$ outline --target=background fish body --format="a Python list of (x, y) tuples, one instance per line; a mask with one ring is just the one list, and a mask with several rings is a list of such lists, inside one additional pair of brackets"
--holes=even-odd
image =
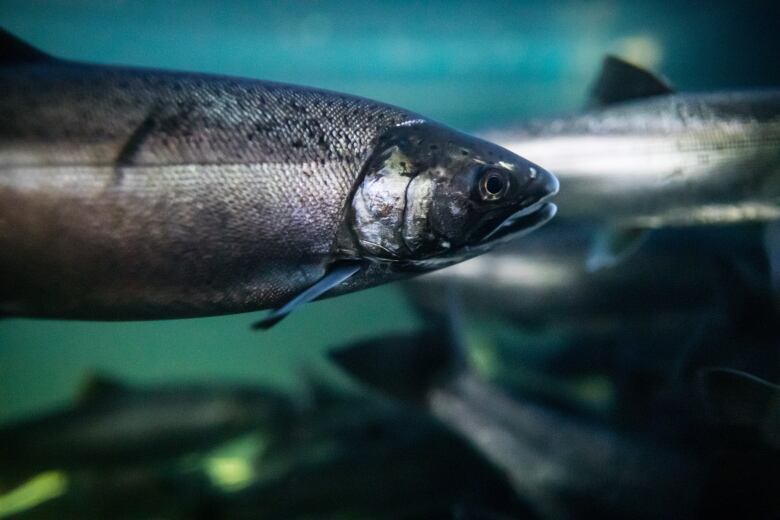
[(277, 305), (320, 278), (333, 254), (337, 232), (348, 197), (375, 136), (387, 127), (418, 117), (385, 105), (343, 95), (266, 82), (54, 62), (35, 62), (0, 67), (0, 264), (3, 310), (8, 313), (108, 316), (141, 317), (163, 314), (168, 316), (234, 312)]
[(461, 375), (442, 388), (433, 390), (427, 400), (432, 414), (473, 442), (487, 458), (506, 471), (516, 490), (533, 504), (542, 518), (578, 518), (581, 514), (573, 512), (578, 508), (596, 516), (610, 513), (640, 518), (686, 518), (697, 500), (697, 493), (686, 487), (695, 477), (697, 470), (694, 462), (674, 448), (639, 437), (573, 419), (528, 401), (510, 399), (496, 388), (472, 375)]
[(697, 94), (669, 94), (622, 102), (586, 112), (576, 117), (534, 123), (514, 129), (484, 132), (485, 137), (542, 164), (557, 175), (563, 187), (561, 197), (561, 218), (586, 218), (615, 221), (623, 225), (652, 228), (666, 226), (766, 220), (779, 217), (780, 175), (780, 91)]
[(457, 318), (451, 317), (449, 325), (437, 326), (433, 332), (368, 340), (330, 351), (331, 359), (341, 368), (361, 382), (395, 397), (420, 406), (466, 439), (490, 461), (504, 472), (517, 493), (527, 501), (540, 518), (617, 517), (660, 518), (664, 517), (685, 518), (697, 500), (696, 491), (689, 484), (698, 471), (698, 462), (671, 445), (599, 424), (583, 417), (571, 416), (523, 397), (513, 397), (497, 385), (485, 379), (469, 366), (462, 339), (458, 339)]
[(248, 432), (266, 432), (285, 426), (293, 413), (293, 403), (282, 393), (269, 388), (234, 385), (184, 385), (146, 389), (127, 386), (99, 376), (89, 383), (80, 399), (71, 408), (3, 426), (0, 430), (0, 485), (19, 482), (41, 471), (52, 469), (105, 469), (143, 466), (212, 447), (226, 440)]
[[(647, 324), (660, 319), (668, 323), (670, 316), (696, 316), (711, 313), (723, 315), (745, 306), (768, 302), (768, 290), (760, 289), (768, 280), (760, 225), (750, 224), (725, 227), (705, 227), (671, 228), (658, 230), (643, 243), (641, 253), (609, 269), (589, 272), (585, 265), (592, 238), (600, 231), (597, 225), (581, 225), (568, 221), (553, 224), (524, 239), (463, 263), (405, 282), (403, 286), (418, 309), (439, 314), (446, 312), (450, 295), (448, 287), (455, 285), (463, 298), (463, 311), (468, 318), (490, 319), (505, 318), (510, 323), (549, 327), (574, 326), (581, 331), (593, 328), (603, 331), (606, 323), (617, 329), (625, 329), (630, 321)], [(679, 265), (696, 265), (694, 270), (679, 269)], [(683, 334), (690, 335), (690, 324), (686, 321)]]

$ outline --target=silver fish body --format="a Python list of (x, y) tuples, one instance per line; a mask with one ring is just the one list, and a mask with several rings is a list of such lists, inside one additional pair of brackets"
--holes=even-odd
[(287, 428), (295, 412), (292, 398), (270, 388), (235, 385), (184, 385), (150, 388), (136, 388), (99, 375), (87, 383), (86, 391), (71, 408), (4, 425), (0, 429), (0, 486), (21, 482), (38, 472), (54, 469), (69, 471), (139, 467), (163, 462), (192, 453), (210, 450), (220, 443), (247, 433), (270, 433)]
[[(323, 275), (342, 217), (343, 207), (376, 133), (384, 127), (415, 118), (411, 114), (359, 99), (278, 85), (237, 80), (64, 64), (40, 64), (0, 71), (0, 102), (6, 122), (0, 144), (0, 209), (3, 286), (11, 295), (23, 295), (18, 311), (94, 313), (105, 307), (114, 315), (154, 316), (176, 307), (183, 314), (225, 312), (276, 305)], [(318, 121), (339, 121), (324, 129)]]
[[(493, 145), (450, 130), (404, 110), (352, 96), (270, 82), (192, 74), (80, 64), (58, 60), (25, 48), (25, 59), (0, 62), (0, 313), (11, 315), (98, 319), (170, 318), (246, 311), (278, 306), (315, 284), (335, 262), (369, 260), (365, 269), (330, 294), (363, 288), (405, 275), (392, 258), (365, 254), (351, 198), (365, 178), (393, 170), (382, 162), (400, 145), (392, 139), (396, 133), (414, 134), (416, 145), (438, 149), (423, 157), (413, 157), (403, 170), (407, 183), (425, 168), (440, 168), (440, 157), (466, 154), (455, 167), (469, 174), (476, 165), (505, 161), (494, 167), (519, 179), (535, 166)], [(496, 226), (519, 210), (528, 209), (557, 188), (552, 177), (537, 167), (543, 178), (533, 200), (519, 197), (507, 208), (489, 209)], [(369, 216), (382, 219), (382, 207), (369, 207)], [(405, 199), (396, 197), (393, 202), (403, 206)], [(434, 232), (415, 230), (433, 238)], [(404, 194), (403, 183), (393, 187)], [(392, 149), (379, 148), (386, 141)]]
[(622, 102), (586, 112), (579, 116), (536, 122), (512, 128), (485, 131), (481, 135), (512, 150), (522, 150), (525, 156), (542, 164), (557, 175), (563, 187), (559, 200), (562, 212), (558, 218), (603, 221), (626, 227), (650, 228), (770, 220), (780, 216), (780, 91), (697, 94), (669, 94)]
[(740, 315), (738, 310), (769, 301), (768, 275), (760, 225), (755, 224), (658, 230), (631, 259), (609, 269), (589, 272), (585, 264), (591, 240), (599, 227), (561, 221), (550, 225), (532, 235), (482, 256), (402, 283), (418, 310), (439, 315), (447, 312), (452, 286), (456, 287), (463, 300), (462, 310), (469, 318), (490, 319), (502, 318), (516, 324), (557, 328), (570, 326), (581, 332), (591, 329), (603, 332), (629, 330), (632, 324), (660, 333), (655, 321), (670, 322), (673, 316), (686, 317), (685, 335), (689, 334), (691, 317), (712, 314), (723, 317)]
[(420, 406), (470, 442), (488, 460), (504, 472), (518, 495), (528, 503), (540, 518), (616, 517), (649, 518), (686, 518), (698, 502), (699, 461), (693, 456), (654, 438), (634, 435), (521, 397), (514, 397), (469, 368), (462, 338), (448, 336), (447, 327), (439, 326), (427, 333), (389, 336), (367, 340), (330, 351), (329, 356), (341, 369), (361, 382), (394, 397)]
[(590, 109), (577, 116), (528, 123), (516, 127), (482, 132), (485, 136), (513, 150), (520, 149), (534, 160), (541, 160), (559, 176), (564, 187), (562, 219), (581, 223), (590, 221), (602, 226), (602, 231), (596, 236), (586, 262), (589, 272), (615, 265), (637, 250), (651, 229), (751, 222), (771, 222), (780, 217), (780, 90), (724, 93), (675, 93), (666, 80), (618, 58), (607, 56), (591, 90)]
[[(105, 307), (113, 315), (153, 316), (176, 307), (183, 314), (228, 312), (277, 304), (323, 275), (342, 216), (343, 207), (374, 136), (382, 127), (413, 119), (413, 115), (358, 99), (266, 83), (66, 64), (45, 64), (0, 71), (0, 103), (4, 121), (0, 140), (0, 244), (4, 294), (19, 296), (16, 310), (5, 303), (5, 311), (92, 314)], [(317, 121), (339, 121), (325, 129)]]
[(687, 518), (698, 501), (697, 463), (681, 451), (661, 443), (576, 419), (527, 400), (510, 398), (499, 389), (473, 375), (466, 374), (455, 378), (446, 386), (431, 391), (426, 404), (433, 415), (470, 440), (490, 461), (505, 470), (511, 482), (520, 495), (528, 499), (542, 518), (579, 518), (582, 509), (602, 515), (613, 514), (617, 517), (652, 518)]

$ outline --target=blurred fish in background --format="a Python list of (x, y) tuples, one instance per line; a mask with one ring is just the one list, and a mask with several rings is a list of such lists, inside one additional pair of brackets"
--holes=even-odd
[(523, 150), (561, 176), (564, 185), (563, 218), (576, 221), (597, 221), (604, 227), (588, 260), (589, 268), (596, 269), (613, 264), (639, 246), (648, 229), (674, 226), (775, 221), (780, 215), (777, 204), (780, 184), (780, 90), (677, 94), (666, 81), (648, 71), (615, 57), (606, 58), (590, 90), (590, 109), (580, 116), (535, 122), (511, 129), (486, 131), (484, 136), (515, 150)]
[[(334, 360), (357, 378), (397, 396), (411, 396), (396, 391), (403, 383), (420, 391), (414, 398), (433, 415), (472, 442), (486, 457), (507, 474), (517, 493), (528, 500), (540, 518), (603, 517), (659, 518), (688, 516), (699, 500), (700, 462), (692, 452), (686, 452), (629, 434), (600, 427), (583, 417), (558, 413), (553, 409), (523, 398), (513, 398), (472, 371), (458, 350), (457, 339), (437, 331), (413, 336), (381, 338), (339, 349), (331, 353)], [(431, 363), (432, 351), (437, 353), (439, 364)]]
[(177, 386), (158, 388), (133, 388), (105, 376), (95, 375), (87, 380), (78, 402), (69, 410), (6, 426), (0, 434), (1, 482), (18, 482), (45, 470), (109, 470), (113, 468), (141, 467), (207, 449), (243, 434), (262, 431), (266, 428), (281, 428), (287, 414), (294, 414), (294, 409), (287, 396), (273, 389), (235, 385)]
[[(526, 516), (529, 509), (514, 493), (504, 475), (464, 440), (441, 424), (418, 411), (317, 378), (311, 378), (303, 391), (286, 395), (260, 388), (195, 385), (170, 392), (165, 389), (127, 390), (132, 399), (120, 395), (100, 397), (130, 402), (83, 410), (84, 405), (39, 419), (36, 424), (12, 425), (0, 431), (5, 450), (0, 455), (5, 483), (25, 470), (37, 476), (16, 487), (10, 486), (0, 500), (0, 517), (31, 518), (323, 518), (453, 518)], [(45, 428), (41, 422), (56, 422), (60, 428)]]
[(776, 184), (778, 168), (780, 9), (776, 2), (663, 5), (655, 1), (471, 2), (234, 3), (218, 9), (205, 0), (190, 4), (18, 2), (0, 3), (0, 17), (8, 30), (66, 58), (262, 78), (331, 89), (392, 103), (498, 142), (555, 174), (560, 180), (559, 213), (550, 224), (489, 254), (430, 275), (312, 305), (261, 337), (247, 329), (252, 316), (141, 323), (73, 323), (10, 319), (0, 321), (0, 518), (708, 518), (720, 515), (766, 519), (780, 516), (776, 474), (780, 461), (780, 334), (777, 308), (780, 264)]
[[(480, 260), (408, 283), (405, 288), (416, 306), (425, 314), (441, 315), (447, 311), (451, 286), (455, 286), (463, 298), (463, 312), (475, 337), (485, 339), (474, 351), (479, 364), (506, 381), (548, 398), (571, 396), (572, 383), (595, 383), (593, 390), (607, 400), (592, 405), (625, 421), (634, 417), (640, 419), (662, 390), (706, 363), (728, 363), (749, 371), (776, 370), (780, 354), (771, 344), (777, 334), (773, 319), (776, 314), (761, 229), (751, 225), (711, 228), (671, 229), (655, 232), (639, 254), (612, 268), (590, 273), (585, 263), (590, 251), (594, 227), (558, 223), (548, 230)], [(564, 377), (568, 384), (553, 379), (545, 381), (546, 374)], [(751, 348), (740, 344), (749, 340)]]

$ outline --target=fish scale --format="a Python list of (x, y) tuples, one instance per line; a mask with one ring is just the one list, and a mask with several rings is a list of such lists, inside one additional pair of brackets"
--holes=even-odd
[[(441, 227), (471, 240), (468, 252), (437, 251), (452, 264), (493, 245), (482, 241), (490, 227), (509, 222), (502, 237), (536, 228), (554, 215), (554, 207), (540, 203), (557, 190), (557, 181), (546, 172), (529, 190), (499, 204), (480, 207), (467, 200), (487, 165), (518, 185), (537, 166), (490, 143), (460, 133), (399, 108), (343, 94), (271, 82), (210, 75), (73, 63), (48, 56), (0, 30), (0, 269), (0, 314), (83, 319), (156, 319), (221, 314), (275, 307), (285, 309), (272, 323), (298, 305), (321, 296), (361, 289), (413, 274), (408, 265), (435, 251), (440, 237), (433, 236), (399, 268), (379, 264), (397, 260), (367, 254), (359, 243), (375, 216), (371, 204), (364, 219), (356, 219), (351, 197), (367, 176), (380, 172), (392, 176), (399, 166), (382, 164), (390, 149), (412, 145), (416, 172), (391, 188), (402, 191), (415, 175), (427, 182), (426, 168), (447, 169), (436, 198), (476, 207), (463, 222)], [(400, 222), (394, 217), (372, 231), (393, 240)], [(398, 206), (406, 202), (387, 193), (372, 193), (369, 200), (395, 200)], [(414, 233), (422, 233), (432, 211), (418, 217)], [(511, 216), (525, 209), (522, 219)]]
[[(70, 300), (65, 306), (94, 316), (100, 301), (113, 297), (110, 314), (153, 315), (175, 304), (184, 315), (266, 307), (278, 304), (323, 275), (342, 217), (343, 207), (376, 134), (384, 128), (419, 116), (366, 100), (311, 90), (294, 93), (295, 87), (222, 78), (205, 81), (197, 75), (172, 75), (164, 72), (97, 68), (88, 65), (37, 65), (0, 70), (0, 113), (8, 116), (0, 131), (0, 206), (17, 210), (1, 213), (0, 249), (15, 251), (0, 258), (3, 272), (20, 272), (19, 264), (38, 264), (36, 269), (25, 269), (26, 280), (4, 280), (2, 286), (14, 293), (14, 286), (28, 285), (44, 299)], [(147, 308), (131, 309), (140, 294), (164, 279), (171, 283), (165, 294), (143, 298), (154, 301)], [(283, 258), (310, 255), (297, 272), (268, 267)], [(45, 193), (59, 202), (44, 213), (36, 209)], [(64, 270), (36, 254), (45, 244), (58, 264), (66, 265)], [(90, 295), (75, 300), (71, 295), (87, 284), (94, 286)], [(37, 232), (30, 234), (29, 214), (39, 215)], [(312, 119), (347, 123), (330, 126), (306, 124)], [(58, 272), (57, 295), (49, 276)], [(248, 277), (254, 281), (250, 290), (240, 289)], [(314, 144), (290, 146), (293, 141), (310, 143), (315, 134)], [(100, 273), (99, 265), (113, 267)], [(135, 289), (116, 291), (119, 285)], [(309, 119), (296, 117), (303, 111)], [(271, 251), (268, 244), (281, 244)], [(115, 300), (123, 293), (125, 302)], [(83, 271), (85, 264), (96, 268)]]

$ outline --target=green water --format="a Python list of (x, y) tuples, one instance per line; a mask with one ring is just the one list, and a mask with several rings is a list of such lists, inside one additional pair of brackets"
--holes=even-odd
[[(495, 125), (525, 118), (574, 111), (583, 103), (585, 91), (605, 52), (616, 52), (662, 71), (682, 90), (780, 85), (780, 69), (777, 65), (778, 7), (721, 2), (684, 6), (646, 2), (380, 2), (372, 1), (312, 2), (207, 2), (203, 0), (156, 2), (77, 0), (52, 2), (1, 0), (0, 22), (9, 30), (45, 50), (64, 57), (99, 62), (202, 71), (284, 81), (334, 89), (394, 103), (464, 129)], [(221, 379), (260, 380), (294, 385), (302, 365), (317, 363), (324, 349), (356, 337), (412, 328), (418, 323), (396, 286), (386, 286), (308, 306), (269, 332), (251, 332), (247, 327), (259, 314), (203, 319), (137, 323), (92, 323), (11, 319), (0, 322), (0, 420), (41, 410), (72, 398), (86, 372), (103, 371), (137, 382)]]

